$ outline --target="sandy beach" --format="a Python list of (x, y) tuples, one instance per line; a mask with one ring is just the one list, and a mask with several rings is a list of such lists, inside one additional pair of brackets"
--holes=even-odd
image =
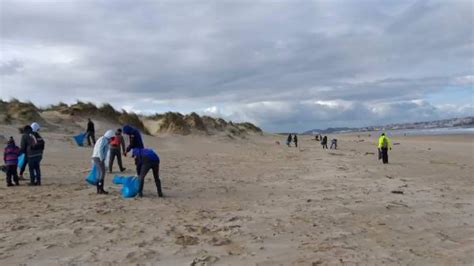
[[(91, 147), (76, 147), (69, 134), (44, 132), (47, 146), (42, 164), (43, 187), (28, 187), (25, 180), (20, 187), (7, 188), (3, 179), (0, 189), (0, 265), (212, 265), (472, 265), (474, 258), (473, 154), (474, 150), (474, 136), (401, 137), (393, 139), (394, 148), (390, 153), (390, 164), (384, 166), (376, 157), (376, 136), (339, 135), (339, 150), (325, 150), (308, 136), (300, 136), (299, 148), (282, 146), (286, 137), (277, 135), (249, 136), (232, 139), (226, 136), (145, 136), (146, 145), (155, 149), (161, 157), (161, 176), (165, 198), (157, 198), (151, 174), (147, 176), (144, 199), (123, 199), (117, 186), (112, 184), (113, 175), (106, 175), (106, 188), (111, 195), (96, 195), (95, 188), (83, 181), (90, 166)], [(2, 134), (20, 137), (13, 127), (1, 126)], [(133, 160), (125, 157), (126, 174), (133, 174)]]

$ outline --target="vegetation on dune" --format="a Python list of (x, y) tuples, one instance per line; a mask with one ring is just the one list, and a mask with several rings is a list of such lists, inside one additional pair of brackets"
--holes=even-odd
[[(10, 102), (0, 100), (0, 121), (4, 123), (13, 123), (14, 121), (25, 122), (39, 121), (45, 123), (40, 114), (45, 111), (54, 111), (64, 115), (85, 118), (101, 118), (119, 124), (129, 124), (137, 128), (146, 134), (155, 133), (166, 133), (186, 135), (195, 133), (200, 134), (215, 134), (219, 132), (225, 132), (232, 135), (240, 135), (248, 133), (262, 134), (262, 130), (251, 123), (236, 123), (228, 122), (223, 119), (206, 116), (200, 116), (194, 112), (186, 115), (176, 112), (169, 112), (162, 114), (157, 114), (146, 116), (141, 116), (132, 112), (118, 111), (111, 105), (107, 103), (103, 104), (99, 107), (90, 102), (77, 101), (76, 103), (69, 105), (63, 102), (40, 109), (30, 102), (25, 103), (13, 98)], [(153, 121), (158, 126), (156, 132), (150, 132), (143, 122), (144, 120)]]

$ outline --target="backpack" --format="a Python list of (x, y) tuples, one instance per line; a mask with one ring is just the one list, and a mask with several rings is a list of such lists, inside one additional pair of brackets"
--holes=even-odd
[(45, 142), (43, 138), (36, 132), (34, 132), (29, 136), (33, 139), (33, 143), (31, 146), (31, 150), (39, 151), (43, 151), (45, 147)]

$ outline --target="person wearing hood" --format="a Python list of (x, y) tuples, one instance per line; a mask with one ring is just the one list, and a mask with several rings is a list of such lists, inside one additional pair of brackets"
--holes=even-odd
[(136, 158), (139, 162), (141, 166), (140, 172), (139, 176), (140, 184), (138, 192), (138, 197), (143, 197), (143, 190), (145, 178), (150, 169), (152, 170), (155, 183), (159, 197), (163, 197), (160, 178), (159, 177), (159, 173), (160, 159), (158, 155), (151, 149), (145, 148), (134, 148), (132, 152), (132, 157)]
[(23, 176), (24, 173), (28, 164), (28, 160), (27, 147), (28, 140), (32, 131), (32, 129), (30, 125), (26, 125), (23, 129), (20, 130), (22, 135), (20, 142), (20, 154), (25, 154), (23, 166), (22, 164), (19, 175), (19, 180), (25, 180), (25, 178)]
[(114, 130), (108, 130), (104, 135), (97, 140), (94, 146), (92, 157), (93, 162), (95, 165), (98, 171), (97, 194), (108, 194), (108, 192), (104, 190), (105, 174), (106, 174), (105, 161), (107, 153), (109, 146), (109, 141), (114, 135)]
[[(129, 125), (125, 125), (123, 128), (123, 133), (129, 136), (129, 144), (126, 149), (124, 155), (125, 157), (130, 150), (137, 148), (142, 149), (145, 147), (144, 146), (141, 134), (139, 130)], [(137, 175), (140, 175), (141, 164), (135, 157), (135, 162)]]
[(30, 181), (29, 186), (41, 186), (41, 169), (40, 164), (42, 160), (43, 154), (45, 147), (45, 142), (39, 133), (40, 127), (38, 123), (34, 122), (30, 126), (32, 130), (27, 140), (26, 149), (26, 155), (28, 159), (29, 170), (30, 174)]
[[(17, 171), (18, 159), (20, 152), (20, 148), (16, 145), (14, 140), (13, 137), (10, 137), (4, 150), (4, 161), (6, 169), (6, 179), (7, 185), (8, 187), (13, 186), (14, 181), (15, 185), (19, 186), (19, 181)], [(12, 181), (13, 178), (13, 182)]]

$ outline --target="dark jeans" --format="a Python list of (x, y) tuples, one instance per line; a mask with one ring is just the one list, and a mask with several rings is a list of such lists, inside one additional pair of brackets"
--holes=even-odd
[(388, 148), (381, 148), (381, 149), (383, 164), (388, 164)]
[(161, 186), (161, 182), (159, 178), (159, 162), (146, 162), (141, 165), (140, 175), (139, 176), (140, 184), (139, 191), (139, 195), (142, 195), (144, 184), (145, 177), (151, 168), (151, 171), (152, 169), (154, 179), (158, 194), (160, 197), (163, 196)]
[(322, 145), (323, 149), (328, 149), (327, 143), (323, 143)]
[(19, 181), (17, 171), (17, 165), (7, 165), (6, 168), (6, 180), (7, 184), (12, 184), (12, 180), (13, 178), (13, 182), (17, 185), (19, 185)]
[(109, 152), (110, 152), (109, 165), (109, 172), (112, 172), (113, 167), (113, 163), (116, 156), (117, 158), (117, 160), (120, 171), (124, 170), (123, 169), (122, 160), (120, 149), (110, 149)]
[(24, 173), (28, 164), (28, 156), (25, 154), (24, 162), (20, 170), (20, 176), (23, 176)]
[(94, 146), (96, 142), (95, 137), (95, 133), (93, 132), (88, 132), (86, 133), (88, 145), (91, 146), (91, 141)]
[(337, 149), (337, 144), (335, 143), (331, 143), (330, 149), (333, 149), (334, 146), (334, 149)]
[(29, 158), (29, 163), (28, 161), (30, 176), (30, 181), (32, 184), (41, 185), (41, 172), (40, 165), (42, 158), (41, 156), (39, 156), (35, 157)]

